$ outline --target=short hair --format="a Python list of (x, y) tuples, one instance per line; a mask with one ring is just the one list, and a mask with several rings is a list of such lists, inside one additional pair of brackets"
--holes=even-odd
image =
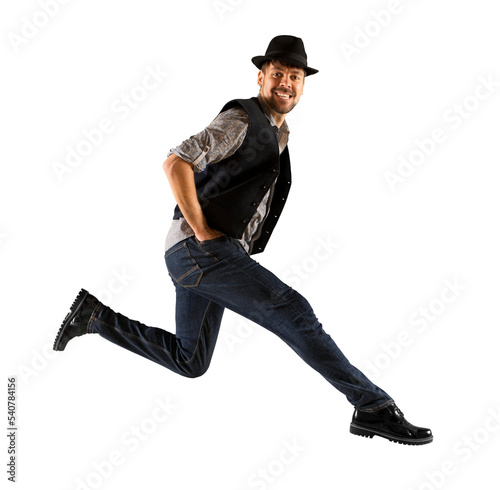
[(304, 71), (304, 75), (306, 75), (306, 70), (303, 68), (296, 65), (294, 65), (290, 63), (277, 60), (268, 60), (263, 63), (261, 67), (261, 69), (265, 74), (267, 68), (271, 63), (277, 65), (277, 66), (281, 66), (289, 68), (296, 68), (300, 69)]

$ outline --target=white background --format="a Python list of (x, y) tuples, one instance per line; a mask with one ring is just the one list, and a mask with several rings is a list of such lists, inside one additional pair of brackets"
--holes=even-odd
[[(500, 85), (498, 11), (494, 0), (308, 1), (221, 0), (162, 1), (70, 1), (43, 15), (42, 2), (24, 0), (1, 6), (2, 56), (1, 99), (2, 115), (0, 236), (3, 400), (5, 408), (7, 376), (18, 376), (18, 489), (107, 489), (300, 489), (305, 488), (464, 489), (498, 482), (497, 462), (500, 445), (500, 396), (498, 392), (499, 264), (498, 254)], [(264, 53), (271, 38), (281, 33), (303, 37), (310, 64), (321, 72), (307, 79), (301, 102), (289, 117), (294, 183), (288, 204), (267, 250), (256, 259), (307, 296), (322, 323), (351, 361), (393, 396), (410, 422), (432, 428), (435, 442), (421, 447), (402, 446), (379, 438), (367, 439), (349, 435), (351, 404), (275, 337), (228, 311), (208, 374), (194, 380), (184, 378), (93, 335), (74, 340), (62, 354), (50, 350), (59, 326), (80, 287), (88, 288), (115, 310), (153, 326), (174, 331), (174, 290), (163, 261), (163, 245), (175, 204), (161, 166), (169, 150), (207, 125), (230, 98), (257, 95), (256, 70), (249, 58)], [(75, 149), (107, 117), (114, 128), (59, 180), (54, 163), (64, 164), (69, 147)], [(400, 158), (408, 159), (437, 127), (447, 136), (443, 142), (427, 145), (427, 152), (392, 190), (384, 173), (398, 173)], [(149, 69), (169, 74), (148, 91), (139, 88)], [(120, 111), (122, 93), (143, 97), (130, 112)], [(1, 479), (6, 480), (7, 440), (4, 436)], [(167, 400), (172, 408), (168, 417), (157, 400)], [(435, 313), (423, 321), (420, 307)], [(328, 251), (321, 244), (330, 241), (338, 245)], [(489, 90), (477, 87), (489, 79)], [(454, 111), (465, 104), (460, 118)]]

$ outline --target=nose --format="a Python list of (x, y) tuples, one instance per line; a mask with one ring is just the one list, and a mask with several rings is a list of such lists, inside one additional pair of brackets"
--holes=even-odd
[(280, 86), (291, 88), (291, 79), (289, 75), (285, 75), (281, 78), (280, 82)]

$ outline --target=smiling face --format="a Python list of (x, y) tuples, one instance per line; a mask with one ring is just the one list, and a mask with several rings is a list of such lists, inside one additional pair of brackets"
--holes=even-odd
[(292, 110), (298, 102), (303, 92), (305, 72), (302, 68), (286, 65), (276, 61), (272, 61), (262, 67), (258, 74), (258, 84), (260, 87), (260, 93), (264, 101), (271, 111), (278, 125), (282, 124), (286, 114)]

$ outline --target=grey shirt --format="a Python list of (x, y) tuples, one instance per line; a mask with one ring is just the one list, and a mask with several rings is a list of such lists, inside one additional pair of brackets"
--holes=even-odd
[[(218, 162), (233, 155), (242, 144), (247, 132), (249, 121), (247, 113), (240, 107), (235, 107), (219, 114), (202, 132), (190, 137), (175, 148), (171, 149), (168, 156), (173, 153), (192, 165), (195, 172), (202, 172), (207, 165)], [(257, 207), (255, 212), (245, 229), (242, 237), (239, 241), (248, 253), (251, 242), (260, 236), (260, 229), (268, 211), (268, 204), (274, 190), (274, 183)], [(180, 241), (195, 234), (185, 218), (173, 220), (166, 239), (165, 251)], [(274, 130), (277, 138), (280, 154), (284, 149), (288, 142), (289, 131), (286, 121), (278, 128), (272, 115), (259, 93), (257, 97), (265, 114)]]

